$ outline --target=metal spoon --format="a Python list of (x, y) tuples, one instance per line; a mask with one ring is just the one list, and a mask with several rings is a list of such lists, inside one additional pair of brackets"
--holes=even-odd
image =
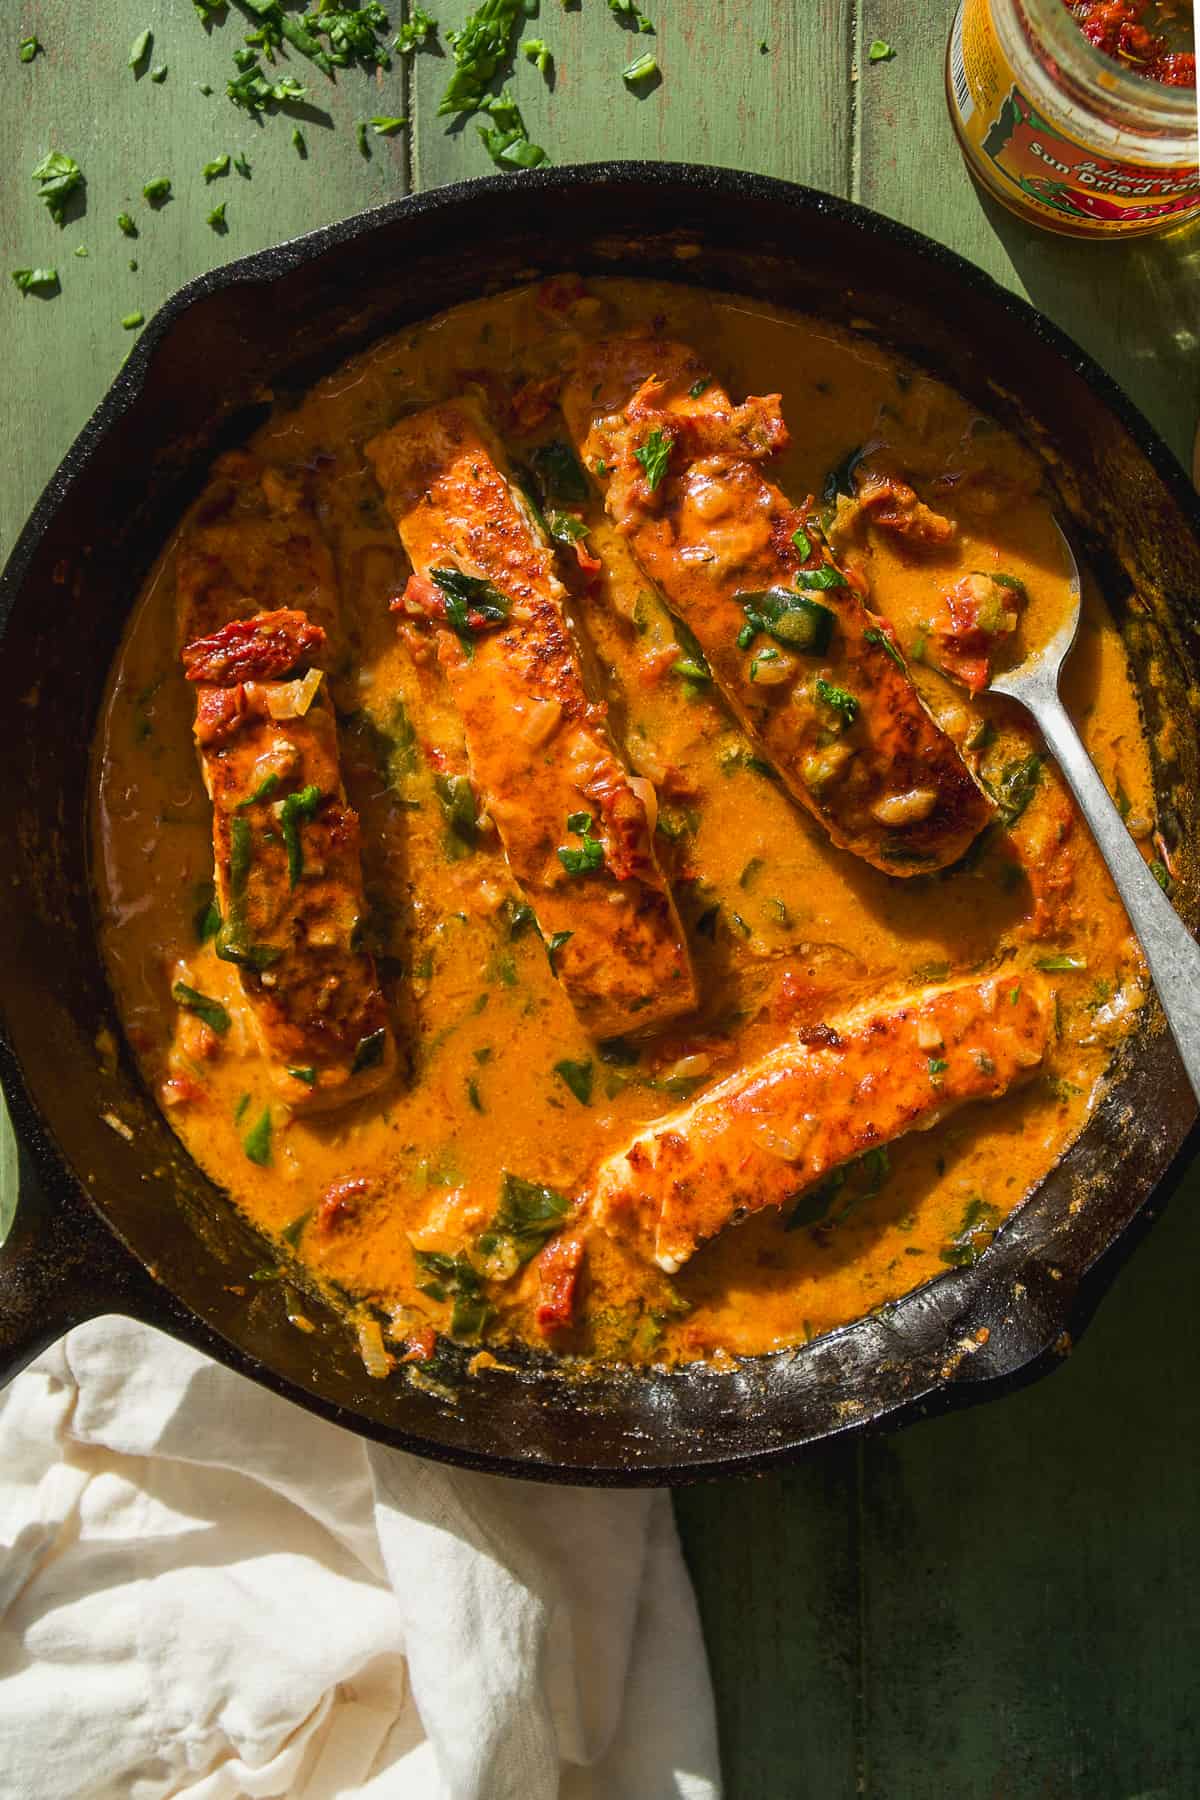
[(1071, 608), (1058, 631), (1042, 648), (1016, 668), (991, 680), (990, 689), (1020, 702), (1033, 715), (1070, 786), (1103, 855), (1141, 945), (1192, 1087), (1200, 1101), (1200, 948), (1175, 911), (1136, 846), (1094, 766), (1060, 698), (1058, 690), (1060, 671), (1075, 640), (1081, 612), (1079, 570), (1072, 551), (1060, 528), (1059, 533), (1070, 573)]

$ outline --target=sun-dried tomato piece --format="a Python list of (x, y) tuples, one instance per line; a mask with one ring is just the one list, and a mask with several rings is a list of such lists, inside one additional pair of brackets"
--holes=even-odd
[(538, 1290), (536, 1321), (539, 1330), (546, 1335), (569, 1326), (573, 1321), (579, 1276), (584, 1254), (584, 1244), (578, 1239), (561, 1239), (552, 1240), (537, 1258)]
[(188, 680), (228, 687), (247, 680), (280, 678), (311, 658), (325, 640), (325, 632), (302, 612), (286, 609), (231, 621), (212, 635), (195, 640), (183, 649), (182, 658)]

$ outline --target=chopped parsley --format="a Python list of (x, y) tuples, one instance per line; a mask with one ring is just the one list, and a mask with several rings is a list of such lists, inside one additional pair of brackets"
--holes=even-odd
[(589, 1105), (591, 1101), (594, 1075), (594, 1065), (590, 1058), (581, 1062), (562, 1059), (553, 1066), (553, 1072), (558, 1075), (579, 1102), (584, 1105)]
[(180, 980), (173, 985), (172, 996), (180, 1006), (201, 1018), (203, 1022), (220, 1035), (224, 1035), (230, 1028), (231, 1020), (227, 1009), (218, 1001), (206, 996)]
[(660, 69), (656, 58), (651, 52), (645, 52), (622, 70), (622, 78), (626, 84), (633, 86), (656, 79), (660, 76)]
[(57, 269), (52, 267), (19, 269), (12, 271), (12, 280), (23, 294), (31, 292), (53, 293), (59, 290), (59, 277)]
[(130, 69), (137, 71), (148, 59), (153, 37), (152, 31), (147, 28), (140, 32), (133, 42), (130, 49), (127, 64)]
[(152, 178), (142, 189), (143, 197), (153, 206), (158, 207), (164, 204), (171, 196), (171, 179), (166, 177)]
[(539, 73), (548, 77), (551, 69), (553, 58), (549, 47), (542, 38), (525, 39), (520, 46), (522, 54), (535, 65)]
[(479, 137), (492, 160), (498, 167), (524, 169), (536, 167), (548, 160), (547, 154), (541, 146), (531, 141), (520, 110), (512, 96), (506, 91), (482, 101), (478, 109), (490, 115), (493, 122), (491, 126), (478, 126)]
[(627, 27), (640, 33), (653, 33), (654, 27), (648, 18), (640, 10), (636, 4), (636, 0), (608, 0), (609, 10)]
[(580, 811), (569, 815), (566, 821), (566, 829), (580, 839), (579, 848), (559, 847), (557, 851), (558, 858), (567, 873), (574, 877), (601, 869), (604, 865), (604, 851), (602, 843), (592, 835), (593, 819), (587, 812)]
[(243, 1152), (249, 1160), (260, 1166), (266, 1166), (271, 1160), (272, 1120), (270, 1110), (266, 1107), (242, 1141)]
[(290, 888), (295, 888), (303, 875), (304, 861), (299, 829), (301, 821), (312, 821), (325, 796), (317, 785), (310, 785), (289, 795), (274, 805), (273, 811), (279, 823), (287, 855)]
[(72, 157), (56, 151), (49, 151), (32, 172), (32, 179), (39, 184), (39, 197), (45, 204), (52, 220), (61, 228), (64, 224), (67, 203), (71, 195), (86, 184), (80, 165)]
[(816, 682), (816, 691), (819, 699), (838, 714), (842, 722), (842, 728), (847, 729), (854, 724), (860, 709), (860, 701), (846, 690), (819, 677)]
[(964, 1211), (959, 1230), (940, 1253), (941, 1260), (953, 1267), (969, 1267), (977, 1262), (994, 1236), (1000, 1220), (999, 1210), (977, 1194), (969, 1200)]
[(202, 172), (206, 184), (228, 173), (231, 160), (230, 154), (226, 152), (203, 165)]
[(411, 7), (407, 20), (402, 24), (393, 41), (393, 49), (401, 55), (410, 55), (426, 44), (431, 35), (438, 31), (438, 22), (419, 4)]
[(659, 427), (655, 427), (650, 433), (645, 443), (634, 451), (635, 458), (643, 468), (647, 484), (652, 492), (657, 489), (666, 473), (673, 447), (673, 440), (667, 438)]
[(488, 626), (505, 622), (510, 610), (510, 600), (488, 580), (468, 575), (452, 566), (430, 570), (431, 578), (443, 594), (447, 622), (469, 652), (473, 655), (473, 636)]
[(998, 811), (998, 823), (1005, 829), (1010, 829), (1022, 815), (1028, 806), (1040, 781), (1043, 759), (1037, 752), (1005, 766), (993, 791)]
[(813, 570), (801, 570), (797, 572), (795, 578), (798, 587), (813, 590), (825, 590), (841, 586), (848, 585), (841, 571), (831, 564), (824, 564)]
[(286, 104), (305, 99), (309, 90), (291, 76), (285, 75), (274, 81), (268, 80), (255, 58), (226, 83), (226, 94), (234, 104), (253, 114), (263, 112), (270, 104)]

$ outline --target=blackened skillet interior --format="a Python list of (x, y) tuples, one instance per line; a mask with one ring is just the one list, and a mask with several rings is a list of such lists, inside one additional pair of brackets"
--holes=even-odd
[[(1200, 842), (1200, 755), (1185, 688), (1200, 675), (1194, 596), (1200, 592), (1200, 510), (1171, 454), (1097, 367), (1042, 318), (953, 254), (852, 204), (765, 178), (700, 168), (620, 163), (471, 182), (398, 203), (219, 269), (181, 290), (156, 318), (40, 501), (0, 585), (5, 632), (0, 663), (0, 825), (10, 877), (0, 885), (4, 1081), (35, 1172), (0, 1267), (0, 1362), (14, 1368), (76, 1319), (121, 1309), (170, 1330), (350, 1429), (432, 1456), (527, 1477), (626, 1484), (675, 1482), (760, 1468), (822, 1437), (1014, 1381), (1041, 1367), (1080, 1301), (1080, 1282), (1137, 1215), (1181, 1148), (1195, 1109), (1172, 1046), (1156, 1019), (1125, 1046), (1117, 1078), (1089, 1129), (975, 1268), (953, 1272), (880, 1313), (797, 1352), (753, 1359), (731, 1374), (694, 1369), (664, 1377), (611, 1370), (568, 1384), (531, 1356), (515, 1373), (465, 1381), (457, 1408), (402, 1383), (367, 1378), (346, 1322), (305, 1299), (319, 1330), (306, 1336), (285, 1323), (280, 1284), (250, 1282), (265, 1248), (185, 1155), (121, 1047), (116, 1072), (106, 1072), (95, 1039), (105, 1025), (122, 1042), (99, 956), (86, 857), (89, 748), (108, 666), (141, 579), (220, 446), (243, 439), (265, 412), (372, 338), (459, 302), (561, 270), (657, 277), (748, 294), (841, 322), (869, 321), (881, 341), (910, 356), (1044, 447), (1062, 472), (1063, 501), (1125, 633), (1144, 691), (1149, 732), (1173, 715), (1175, 760), (1155, 768), (1160, 821), (1181, 847)], [(1196, 924), (1196, 880), (1185, 854), (1180, 906)], [(108, 1113), (133, 1128), (128, 1142), (103, 1119)]]

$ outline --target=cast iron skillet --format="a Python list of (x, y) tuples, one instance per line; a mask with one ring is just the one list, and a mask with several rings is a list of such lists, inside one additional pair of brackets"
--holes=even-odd
[[(16, 1226), (0, 1260), (0, 1365), (9, 1375), (76, 1321), (122, 1311), (172, 1332), (288, 1397), (362, 1434), (436, 1458), (531, 1478), (635, 1485), (760, 1469), (825, 1436), (1023, 1378), (1042, 1367), (1089, 1292), (1080, 1282), (1135, 1220), (1179, 1151), (1194, 1114), (1189, 1089), (1160, 1019), (1148, 1016), (1089, 1129), (973, 1269), (951, 1272), (886, 1310), (799, 1351), (750, 1360), (733, 1373), (636, 1374), (613, 1369), (570, 1384), (531, 1354), (515, 1372), (465, 1381), (457, 1408), (403, 1383), (367, 1378), (344, 1320), (305, 1299), (319, 1330), (305, 1336), (284, 1321), (281, 1286), (248, 1281), (268, 1253), (171, 1135), (124, 1047), (97, 948), (85, 829), (89, 747), (106, 673), (139, 581), (219, 448), (246, 436), (269, 407), (372, 338), (455, 303), (560, 270), (656, 276), (759, 296), (837, 320), (858, 320), (1043, 445), (1061, 472), (1062, 502), (1120, 620), (1141, 677), (1150, 729), (1172, 716), (1171, 758), (1156, 767), (1160, 821), (1180, 846), (1200, 842), (1200, 753), (1184, 690), (1200, 676), (1194, 597), (1200, 593), (1200, 509), (1172, 455), (1101, 371), (1043, 318), (959, 258), (898, 225), (835, 198), (755, 176), (694, 167), (612, 164), (483, 180), (399, 202), (219, 269), (182, 289), (154, 320), (40, 500), (0, 584), (0, 796), (3, 1077), (28, 1163)], [(107, 1025), (121, 1045), (117, 1069), (106, 1072), (95, 1039)], [(1186, 867), (1179, 905), (1195, 924), (1197, 884)], [(103, 1121), (108, 1112), (133, 1128), (128, 1143)]]

